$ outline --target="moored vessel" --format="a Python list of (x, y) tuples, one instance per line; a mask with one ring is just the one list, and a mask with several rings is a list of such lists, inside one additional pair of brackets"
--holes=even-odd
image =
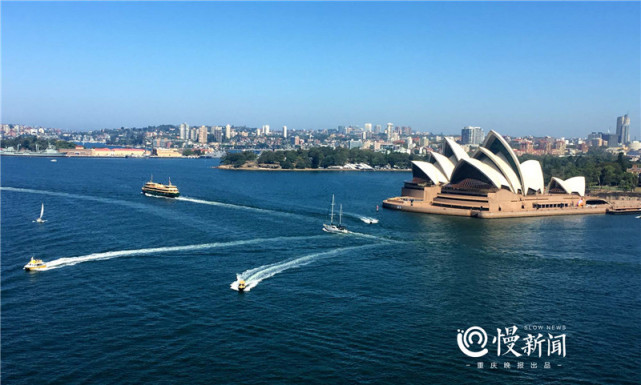
[(160, 196), (174, 198), (178, 197), (180, 194), (178, 188), (171, 184), (170, 178), (168, 185), (153, 182), (152, 178), (150, 178), (150, 181), (145, 184), (142, 188), (142, 193), (146, 195)]

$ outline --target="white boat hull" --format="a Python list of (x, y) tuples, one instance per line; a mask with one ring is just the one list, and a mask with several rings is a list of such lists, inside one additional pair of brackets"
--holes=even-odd
[(323, 227), (323, 231), (330, 233), (339, 233), (346, 234), (350, 232), (345, 228), (341, 228), (335, 225), (330, 225), (324, 224)]

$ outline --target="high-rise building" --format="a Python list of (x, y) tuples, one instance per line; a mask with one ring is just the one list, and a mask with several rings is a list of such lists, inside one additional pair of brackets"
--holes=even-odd
[(626, 113), (624, 116), (617, 117), (617, 125), (616, 132), (619, 144), (625, 144), (630, 142), (630, 119)]
[(373, 131), (372, 130), (372, 123), (365, 123), (364, 126), (364, 131), (369, 132)]
[(186, 123), (182, 123), (181, 125), (180, 123), (180, 139), (184, 140), (188, 139), (189, 127), (190, 126)]
[(617, 134), (608, 133), (606, 134), (602, 134), (603, 141), (607, 141), (607, 147), (611, 148), (612, 147), (618, 147), (619, 137)]
[(469, 144), (480, 145), (483, 141), (485, 136), (483, 130), (479, 127), (467, 126), (462, 129), (461, 134), (461, 140), (462, 144)]
[(283, 126), (283, 138), (287, 138), (287, 126)]
[(375, 127), (374, 132), (375, 134), (379, 134), (380, 133), (382, 128), (380, 124), (377, 124)]
[(222, 142), (222, 127), (220, 126), (216, 126), (211, 128), (211, 133), (212, 133), (214, 137), (214, 141), (219, 143)]
[(202, 144), (206, 144), (208, 142), (207, 137), (208, 133), (207, 128), (203, 125), (199, 128), (198, 141), (198, 142)]
[(263, 132), (265, 136), (268, 136), (270, 131), (270, 126), (268, 125), (263, 125)]
[(227, 124), (225, 128), (225, 137), (226, 139), (230, 139), (231, 137), (231, 125), (229, 124)]
[(198, 137), (198, 129), (194, 127), (193, 126), (190, 130), (190, 132), (189, 139), (192, 141), (197, 141)]

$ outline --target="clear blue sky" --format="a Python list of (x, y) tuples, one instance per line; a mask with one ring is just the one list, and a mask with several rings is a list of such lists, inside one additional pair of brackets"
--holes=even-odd
[(632, 136), (641, 139), (640, 126), (641, 50), (640, 3), (463, 2), (459, 3), (325, 2), (297, 3), (292, 2), (238, 3), (216, 2), (1, 2), (2, 123), (19, 123), (66, 129), (92, 129), (186, 123), (197, 124), (271, 125), (273, 131), (286, 124), (290, 129), (317, 129), (363, 123), (407, 125), (422, 131), (456, 133), (467, 124), (509, 135), (585, 136), (591, 131), (615, 130), (617, 116), (630, 113)]

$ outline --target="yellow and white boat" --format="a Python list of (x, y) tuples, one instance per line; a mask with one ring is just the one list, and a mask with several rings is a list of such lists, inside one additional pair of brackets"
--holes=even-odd
[(246, 287), (246, 282), (243, 280), (239, 280), (238, 285), (238, 291), (243, 293)]
[(35, 259), (32, 257), (29, 263), (24, 266), (24, 270), (29, 271), (45, 270), (48, 266), (40, 259)]
[(146, 195), (161, 196), (165, 197), (174, 198), (179, 197), (180, 194), (178, 188), (174, 185), (171, 184), (171, 180), (169, 178), (169, 184), (167, 185), (162, 184), (153, 182), (154, 181), (150, 179), (142, 188), (142, 193)]

